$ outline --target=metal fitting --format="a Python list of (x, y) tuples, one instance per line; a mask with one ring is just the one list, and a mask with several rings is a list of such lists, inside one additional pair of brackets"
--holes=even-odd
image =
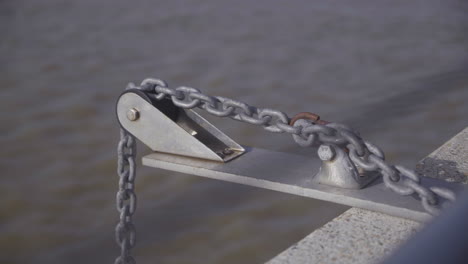
[(226, 148), (221, 152), (225, 155), (230, 155), (234, 153), (234, 151), (233, 150), (229, 148)]
[(333, 160), (336, 154), (334, 148), (329, 145), (321, 145), (318, 150), (318, 155), (321, 160), (325, 161), (329, 161)]
[(127, 116), (128, 120), (133, 121), (135, 121), (139, 119), (140, 115), (139, 111), (135, 108), (134, 108), (127, 110)]

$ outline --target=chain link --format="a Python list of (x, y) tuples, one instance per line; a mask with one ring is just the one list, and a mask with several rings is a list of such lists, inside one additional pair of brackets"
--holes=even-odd
[[(291, 134), (295, 142), (304, 148), (320, 144), (331, 144), (347, 149), (351, 160), (357, 167), (367, 171), (379, 171), (382, 175), (385, 186), (400, 195), (408, 195), (417, 194), (421, 200), (422, 205), (428, 213), (435, 215), (439, 213), (438, 203), (441, 198), (451, 201), (455, 201), (455, 194), (450, 190), (438, 187), (426, 188), (420, 184), (420, 178), (414, 171), (401, 166), (392, 166), (385, 162), (384, 152), (373, 144), (362, 139), (358, 133), (349, 127), (343, 124), (312, 121), (301, 119), (290, 124), (291, 119), (283, 112), (273, 109), (253, 107), (243, 102), (218, 96), (209, 96), (202, 93), (197, 89), (183, 86), (174, 89), (169, 87), (165, 81), (157, 79), (145, 79), (138, 87), (130, 82), (126, 89), (139, 89), (147, 93), (151, 93), (158, 101), (169, 97), (175, 105), (185, 109), (200, 108), (217, 117), (226, 117), (243, 122), (259, 126), (270, 132)], [(121, 215), (115, 231), (116, 241), (121, 249), (121, 254), (116, 259), (114, 264), (132, 264), (136, 263), (129, 251), (135, 246), (136, 233), (132, 220), (137, 204), (134, 184), (136, 173), (135, 159), (136, 155), (136, 143), (134, 137), (121, 128), (121, 136), (118, 148), (118, 162), (119, 190), (116, 197), (117, 209)]]

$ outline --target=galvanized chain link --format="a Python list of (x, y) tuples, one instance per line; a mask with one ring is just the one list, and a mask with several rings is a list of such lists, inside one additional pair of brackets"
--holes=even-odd
[(271, 132), (292, 134), (294, 141), (304, 148), (319, 144), (330, 144), (349, 149), (350, 158), (356, 166), (366, 171), (378, 171), (382, 174), (384, 183), (388, 188), (401, 195), (410, 195), (416, 193), (419, 197), (423, 206), (427, 212), (433, 215), (439, 213), (438, 202), (440, 197), (451, 201), (455, 201), (455, 194), (450, 190), (437, 187), (426, 188), (420, 184), (420, 177), (412, 170), (399, 166), (392, 166), (386, 163), (383, 151), (371, 143), (362, 139), (358, 133), (347, 126), (337, 123), (319, 124), (313, 122), (290, 124), (290, 118), (284, 113), (274, 109), (254, 107), (242, 102), (218, 96), (209, 96), (202, 93), (198, 89), (187, 87), (169, 88), (166, 82), (158, 79), (145, 79), (139, 87), (130, 83), (130, 88), (138, 88), (152, 95), (157, 99), (170, 98), (176, 106), (186, 109), (191, 109), (197, 107), (205, 110), (210, 114), (220, 117), (227, 117), (250, 124), (261, 126), (266, 130)]
[(116, 241), (121, 250), (120, 256), (116, 258), (114, 264), (135, 264), (136, 262), (134, 258), (130, 255), (130, 250), (135, 246), (136, 232), (132, 220), (133, 214), (135, 213), (137, 204), (135, 191), (134, 190), (134, 185), (136, 174), (136, 166), (135, 162), (136, 152), (136, 145), (135, 138), (124, 130), (120, 129), (120, 141), (118, 145), (118, 168), (117, 170), (119, 178), (119, 189), (116, 196), (116, 201), (117, 209), (120, 214), (119, 222), (116, 226), (115, 231), (115, 235)]

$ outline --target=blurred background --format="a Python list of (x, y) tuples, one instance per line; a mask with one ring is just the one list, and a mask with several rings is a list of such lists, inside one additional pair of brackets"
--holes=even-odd
[[(253, 1), (241, 0), (131, 1), (90, 0), (70, 1), (46, 0), (40, 1), (0, 0), (0, 86), (1, 121), (0, 254), (0, 263), (112, 263), (119, 251), (114, 239), (114, 228), (118, 218), (114, 203), (118, 179), (116, 173), (116, 148), (119, 133), (114, 111), (115, 101), (128, 82), (140, 83), (146, 77), (163, 78), (173, 87), (184, 85), (195, 87), (208, 94), (234, 98), (256, 106), (280, 109), (291, 116), (300, 111), (317, 112), (324, 119), (348, 124), (360, 131), (362, 136), (385, 149), (389, 161), (413, 168), (417, 162), (466, 126), (468, 110), (468, 3), (462, 0), (336, 1), (309, 1), (303, 0)], [(137, 228), (137, 246), (133, 252), (139, 263), (260, 263), (265, 262), (345, 210), (345, 207), (298, 197), (139, 166), (136, 188), (140, 206), (134, 218)], [(314, 156), (314, 151), (296, 146), (290, 136), (267, 133), (260, 128), (230, 120), (210, 119), (223, 131), (241, 144)], [(149, 150), (139, 145), (140, 156)]]

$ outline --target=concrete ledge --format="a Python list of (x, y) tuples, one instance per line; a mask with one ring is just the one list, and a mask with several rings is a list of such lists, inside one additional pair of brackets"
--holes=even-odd
[(356, 208), (352, 208), (314, 232), (269, 262), (267, 264), (292, 263), (374, 263), (380, 260), (411, 235), (417, 231), (421, 224), (413, 221)]
[(468, 184), (468, 128), (466, 128), (458, 134), (429, 155), (416, 165), (416, 171), (426, 177), (444, 179), (449, 182), (459, 182), (464, 184)]
[[(284, 263), (288, 264), (305, 263), (377, 263), (390, 254), (419, 229), (422, 228), (422, 224), (417, 222), (360, 209), (352, 208), (322, 227), (316, 230), (302, 240), (271, 260), (266, 264), (277, 264)], [(468, 127), (462, 131), (424, 159), (417, 166), (417, 171), (427, 177), (432, 177), (446, 180), (452, 182), (461, 182), (467, 185), (468, 165)]]

